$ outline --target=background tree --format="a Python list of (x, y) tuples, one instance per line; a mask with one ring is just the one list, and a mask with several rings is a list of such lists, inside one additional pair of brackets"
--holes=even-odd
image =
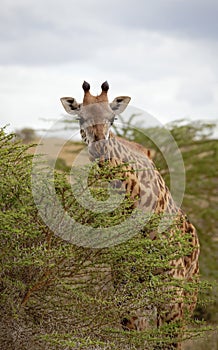
[(19, 130), (16, 130), (15, 132), (17, 136), (18, 137), (23, 140), (24, 143), (29, 143), (35, 140), (36, 140), (37, 136), (36, 132), (33, 128), (27, 127), (23, 128)]

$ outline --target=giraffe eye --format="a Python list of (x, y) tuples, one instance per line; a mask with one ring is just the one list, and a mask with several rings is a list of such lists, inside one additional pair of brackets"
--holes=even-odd
[(114, 116), (110, 121), (111, 125), (113, 125), (114, 121), (117, 120), (117, 117)]

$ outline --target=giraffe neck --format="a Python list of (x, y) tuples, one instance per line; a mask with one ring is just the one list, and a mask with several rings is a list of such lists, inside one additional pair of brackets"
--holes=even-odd
[(125, 164), (126, 174), (127, 179), (124, 183), (126, 191), (130, 194), (132, 198), (138, 198), (136, 202), (135, 206), (147, 212), (161, 213), (165, 212), (171, 214), (177, 213), (178, 209), (163, 179), (155, 167), (154, 163), (144, 154), (136, 149), (132, 149), (115, 137), (112, 137), (107, 140), (103, 140), (93, 143), (89, 147), (89, 156), (92, 161), (98, 159), (100, 163), (107, 161), (113, 166), (118, 166), (121, 164)]

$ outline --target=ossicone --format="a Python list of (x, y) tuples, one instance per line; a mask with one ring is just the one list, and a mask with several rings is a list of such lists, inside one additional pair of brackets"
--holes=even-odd
[(107, 92), (109, 89), (109, 85), (107, 81), (106, 81), (101, 85), (102, 91)]
[(90, 84), (88, 82), (84, 81), (82, 87), (85, 92), (89, 91), (90, 89)]

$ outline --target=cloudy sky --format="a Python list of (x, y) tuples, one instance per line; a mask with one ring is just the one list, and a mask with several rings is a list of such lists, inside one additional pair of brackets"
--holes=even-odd
[(128, 95), (132, 97), (131, 104), (150, 113), (163, 123), (182, 118), (218, 120), (218, 0), (117, 0), (104, 1), (94, 0), (1, 0), (0, 27), (0, 126), (10, 123), (12, 129), (30, 126), (38, 129), (46, 126), (41, 118), (60, 118), (64, 112), (59, 101), (60, 96), (73, 96), (80, 102), (82, 98), (81, 85), (84, 79), (90, 82), (93, 94), (99, 93), (102, 82), (108, 80), (110, 87), (110, 98), (120, 95)]

